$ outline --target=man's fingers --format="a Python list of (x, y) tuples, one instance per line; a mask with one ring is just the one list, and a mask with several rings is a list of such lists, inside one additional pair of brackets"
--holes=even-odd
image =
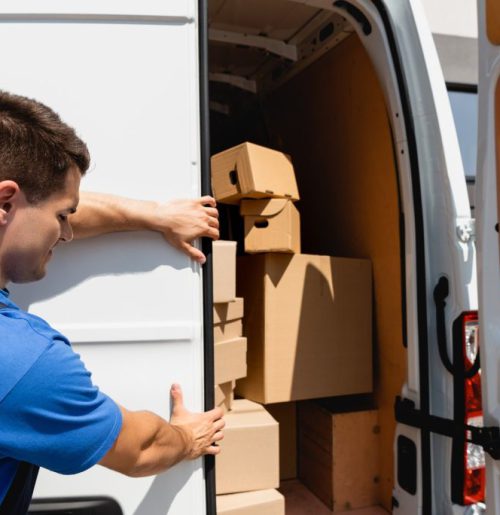
[(220, 235), (219, 229), (218, 229), (214, 227), (210, 227), (206, 232), (205, 236), (209, 237), (214, 240), (218, 240)]
[(186, 242), (184, 242), (181, 246), (181, 250), (186, 254), (192, 259), (201, 264), (203, 264), (206, 262), (206, 258), (204, 254), (198, 249), (192, 245)]
[(207, 206), (216, 207), (216, 200), (211, 196), (204, 196), (199, 199), (199, 202), (203, 205)]
[(215, 218), (219, 218), (219, 212), (216, 208), (206, 207), (205, 209), (207, 214)]
[(219, 222), (217, 218), (211, 217), (210, 217), (208, 221), (208, 225), (211, 227), (218, 229), (219, 227)]
[(213, 442), (217, 442), (222, 440), (224, 437), (224, 433), (222, 431), (218, 431), (214, 434), (213, 438)]
[(221, 449), (219, 446), (211, 445), (213, 446), (209, 446), (206, 451), (206, 454), (211, 455), (217, 455), (220, 453)]

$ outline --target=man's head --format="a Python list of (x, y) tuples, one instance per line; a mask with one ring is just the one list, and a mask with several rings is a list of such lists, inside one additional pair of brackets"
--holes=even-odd
[(41, 279), (45, 274), (45, 266), (55, 245), (61, 241), (69, 241), (72, 237), (71, 227), (67, 219), (68, 215), (76, 210), (80, 178), (88, 169), (90, 160), (88, 149), (72, 128), (67, 125), (48, 107), (34, 100), (0, 91), (0, 286), (4, 287), (7, 282), (26, 282)]

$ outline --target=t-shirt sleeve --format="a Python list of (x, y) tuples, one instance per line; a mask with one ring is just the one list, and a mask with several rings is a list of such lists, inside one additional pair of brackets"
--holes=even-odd
[(65, 342), (55, 338), (52, 342), (24, 376), (0, 403), (1, 422), (0, 427), (0, 454), (37, 465), (62, 474), (74, 474), (85, 470), (97, 463), (104, 456), (114, 443), (121, 429), (122, 420), (120, 410), (116, 403), (92, 384), (91, 377), (80, 358)]

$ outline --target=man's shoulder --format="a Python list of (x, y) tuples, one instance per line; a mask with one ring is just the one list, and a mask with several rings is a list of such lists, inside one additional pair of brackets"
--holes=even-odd
[(48, 322), (41, 318), (28, 312), (18, 309), (13, 309), (7, 306), (0, 308), (0, 347), (6, 347), (12, 349), (12, 341), (22, 341), (32, 346), (38, 343), (43, 345), (56, 339), (61, 340), (65, 343), (69, 344), (68, 340), (60, 333), (50, 326)]
[(52, 349), (56, 345), (62, 349), (66, 347), (67, 340), (50, 326), (47, 322), (40, 318), (24, 311), (7, 308), (1, 308), (0, 313), (0, 402), (48, 349)]

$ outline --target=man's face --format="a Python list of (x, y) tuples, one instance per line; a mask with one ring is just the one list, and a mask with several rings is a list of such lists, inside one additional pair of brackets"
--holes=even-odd
[(14, 199), (8, 215), (8, 221), (4, 228), (0, 254), (0, 286), (5, 287), (8, 282), (21, 283), (36, 281), (44, 277), (46, 273), (46, 266), (51, 257), (53, 249), (58, 243), (70, 241), (73, 237), (72, 229), (67, 217), (75, 211), (79, 200), (79, 188), (81, 175), (78, 168), (74, 167), (68, 170), (63, 190), (54, 193), (44, 200), (35, 204), (28, 203), (23, 193), (18, 191), (19, 196)]

